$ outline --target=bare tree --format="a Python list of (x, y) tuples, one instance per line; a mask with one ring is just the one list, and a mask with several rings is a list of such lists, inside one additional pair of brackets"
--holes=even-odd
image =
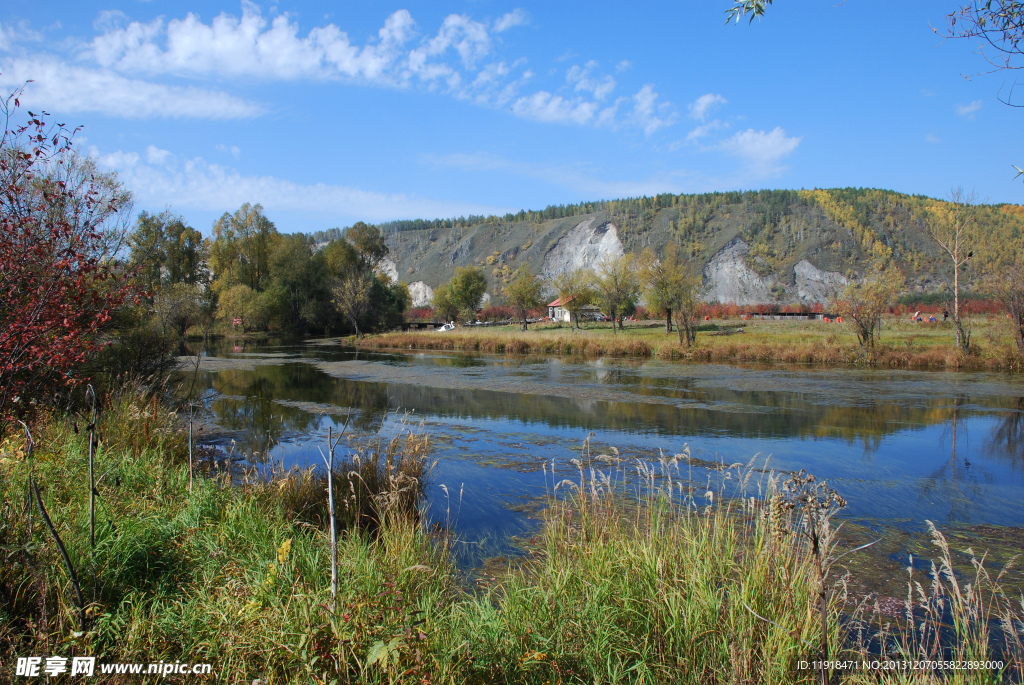
[(938, 216), (925, 224), (928, 234), (946, 255), (953, 270), (952, 282), (947, 281), (947, 286), (952, 294), (952, 316), (956, 334), (956, 347), (966, 353), (970, 349), (970, 331), (964, 329), (960, 306), (960, 286), (961, 272), (973, 255), (973, 246), (977, 225), (976, 198), (974, 193), (967, 194), (959, 185), (951, 190), (948, 201), (937, 210)]
[(1017, 262), (1002, 274), (992, 277), (989, 289), (1005, 310), (1010, 321), (1017, 347), (1019, 356), (1024, 359), (1024, 258), (1018, 258)]
[[(972, 0), (947, 16), (947, 27), (944, 37), (980, 39), (978, 54), (989, 64), (992, 72), (1003, 70), (1016, 70), (1024, 68), (1024, 3), (1019, 0)], [(1006, 104), (1013, 105), (1012, 92), (1005, 98), (999, 97)], [(933, 29), (937, 34), (939, 29)]]
[(876, 342), (880, 337), (882, 316), (904, 288), (905, 278), (893, 262), (886, 265), (879, 263), (861, 281), (849, 283), (833, 305), (838, 314), (846, 318), (856, 334), (861, 348), (869, 354), (873, 355)]

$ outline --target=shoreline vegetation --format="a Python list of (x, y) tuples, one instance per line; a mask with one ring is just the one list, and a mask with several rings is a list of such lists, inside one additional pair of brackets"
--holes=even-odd
[[(8, 434), (0, 446), (0, 658), (6, 670), (18, 655), (97, 656), (102, 661), (211, 663), (218, 681), (232, 683), (491, 683), (821, 682), (822, 673), (799, 664), (827, 658), (857, 659), (1002, 661), (1002, 668), (835, 671), (842, 682), (1019, 682), (1024, 670), (1020, 605), (1003, 587), (1009, 567), (990, 577), (983, 554), (960, 566), (940, 532), (932, 532), (937, 557), (931, 570), (913, 563), (905, 599), (852, 597), (840, 563), (833, 515), (844, 503), (836, 493), (802, 473), (783, 481), (739, 464), (723, 467), (717, 484), (693, 486), (685, 453), (650, 463), (591, 453), (588, 440), (566, 474), (547, 462), (548, 504), (534, 549), (489, 587), (474, 589), (453, 563), (450, 525), (428, 527), (418, 516), (423, 482), (429, 475), (428, 444), (413, 434), (340, 454), (334, 488), (337, 519), (337, 596), (332, 598), (331, 547), (323, 470), (294, 471), (233, 482), (214, 468), (190, 485), (188, 438), (180, 416), (152, 397), (125, 391), (99, 417), (94, 545), (90, 543), (88, 480), (90, 434), (68, 419), (42, 418), (34, 427), (34, 451), (19, 434)], [(25, 494), (30, 480), (39, 486), (35, 509)], [(54, 528), (40, 521), (44, 509)]]
[(1024, 365), (1015, 348), (1010, 330), (997, 316), (974, 321), (976, 341), (967, 355), (954, 347), (951, 323), (913, 323), (899, 319), (887, 320), (882, 340), (869, 355), (844, 324), (813, 321), (734, 320), (705, 323), (698, 330), (697, 343), (692, 346), (679, 345), (675, 333), (666, 333), (664, 322), (641, 322), (626, 326), (625, 331), (613, 334), (609, 324), (591, 324), (579, 331), (563, 324), (535, 324), (528, 332), (520, 332), (517, 325), (476, 328), (467, 325), (448, 332), (424, 331), (392, 332), (346, 339), (346, 343), (364, 349), (460, 351), (512, 355), (540, 355), (677, 360), (691, 362), (744, 362), (825, 366), (862, 366), (891, 369), (984, 370), (1021, 371)]

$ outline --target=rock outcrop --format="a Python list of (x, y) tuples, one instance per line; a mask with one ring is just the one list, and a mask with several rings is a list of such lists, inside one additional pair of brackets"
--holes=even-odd
[(377, 266), (377, 270), (390, 278), (392, 282), (398, 282), (398, 277), (397, 264), (391, 259), (385, 256)]
[(558, 240), (545, 256), (540, 276), (545, 282), (551, 282), (559, 275), (580, 268), (596, 267), (606, 257), (622, 256), (624, 251), (616, 226), (609, 221), (596, 226), (594, 217), (579, 223)]
[(794, 266), (796, 298), (800, 303), (826, 303), (836, 297), (846, 285), (848, 281), (844, 276), (836, 272), (820, 270), (805, 258)]
[(736, 237), (716, 253), (704, 268), (704, 296), (708, 301), (744, 305), (776, 303), (781, 304), (803, 304), (826, 303), (835, 297), (847, 283), (847, 279), (839, 273), (819, 269), (806, 259), (800, 261), (793, 267), (794, 285), (784, 286), (774, 275), (762, 276), (750, 267), (745, 258), (749, 251), (748, 243)]
[(712, 257), (703, 270), (705, 299), (712, 302), (733, 303), (740, 305), (750, 305), (777, 301), (773, 288), (777, 288), (777, 280), (772, 276), (763, 277), (747, 265), (745, 257), (749, 251), (749, 245), (740, 238), (734, 238)]
[(434, 290), (423, 281), (416, 281), (408, 284), (413, 307), (422, 307), (431, 306), (434, 294)]

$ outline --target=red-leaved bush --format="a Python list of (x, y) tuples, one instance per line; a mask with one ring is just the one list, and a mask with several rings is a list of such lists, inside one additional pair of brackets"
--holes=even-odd
[(123, 221), (130, 209), (132, 196), (121, 188), (114, 175), (99, 172), (92, 160), (76, 155), (70, 140), (75, 132), (47, 121), (45, 112), (37, 116), (29, 111), (26, 123), (14, 124), (19, 109), (20, 88), (0, 103), (0, 116), (4, 121), (4, 132), (0, 144), (0, 433), (11, 418), (33, 412), (36, 407), (51, 405), (83, 380), (79, 369), (96, 347), (99, 330), (109, 318), (109, 313), (132, 295), (130, 281), (115, 259), (124, 233)]

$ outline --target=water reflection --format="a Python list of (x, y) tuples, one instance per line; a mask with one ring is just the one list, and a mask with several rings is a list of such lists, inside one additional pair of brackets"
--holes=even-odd
[(988, 439), (987, 452), (992, 455), (1005, 459), (1014, 467), (1018, 469), (1024, 466), (1024, 397), (1019, 397), (1017, 401), (1015, 407), (1007, 410)]
[(274, 446), (287, 439), (326, 430), (323, 415), (346, 416), (352, 411), (351, 428), (365, 432), (374, 432), (380, 429), (390, 406), (387, 387), (381, 384), (353, 382), (342, 379), (327, 379), (312, 366), (300, 362), (274, 365), (258, 365), (251, 369), (200, 373), (199, 382), (207, 388), (205, 407), (212, 415), (217, 426), (231, 432), (235, 451), (253, 463), (263, 463)]
[[(999, 375), (847, 371), (800, 371), (611, 360), (524, 359), (444, 354), (379, 354), (340, 349), (337, 345), (246, 343), (238, 354), (230, 347), (211, 350), (199, 374), (217, 440), (230, 441), (254, 462), (315, 463), (321, 434), (348, 421), (355, 437), (399, 431), (422, 420), (439, 460), (430, 494), (433, 517), (442, 517), (446, 509), (440, 483), (452, 490), (466, 485), (459, 529), (492, 553), (509, 553), (508, 536), (528, 532), (532, 525), (521, 511), (545, 491), (540, 463), (553, 459), (562, 469), (591, 430), (596, 445), (616, 446), (628, 456), (652, 458), (681, 451), (685, 443), (703, 462), (748, 462), (753, 455), (772, 456), (768, 467), (786, 471), (804, 468), (829, 479), (850, 501), (849, 517), (886, 522), (976, 523), (1021, 526), (1024, 518), (1019, 502), (1024, 491), (1024, 403), (1016, 377)], [(708, 475), (695, 468), (693, 479), (701, 483)]]

